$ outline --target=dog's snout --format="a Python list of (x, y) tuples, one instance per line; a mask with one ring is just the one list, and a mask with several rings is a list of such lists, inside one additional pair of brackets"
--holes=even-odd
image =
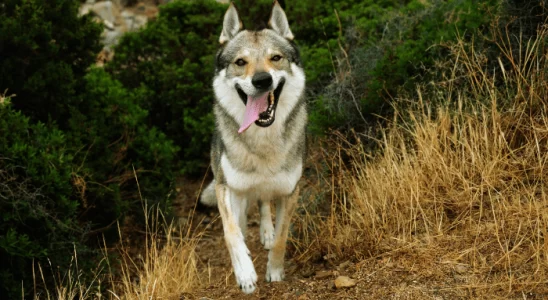
[(269, 88), (272, 84), (272, 81), (273, 83), (272, 77), (269, 73), (265, 72), (255, 74), (252, 78), (252, 83), (254, 87), (260, 90), (265, 90)]

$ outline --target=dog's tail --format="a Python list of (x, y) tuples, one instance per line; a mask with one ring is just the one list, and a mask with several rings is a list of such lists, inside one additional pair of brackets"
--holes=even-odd
[(203, 205), (214, 207), (212, 206), (217, 206), (217, 201), (215, 189), (215, 187), (216, 183), (214, 179), (202, 192), (200, 199), (200, 201)]

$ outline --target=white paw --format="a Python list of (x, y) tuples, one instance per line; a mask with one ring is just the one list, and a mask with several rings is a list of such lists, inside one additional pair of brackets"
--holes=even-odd
[(274, 231), (274, 229), (272, 228), (261, 228), (260, 233), (261, 231), (260, 237), (262, 246), (263, 245), (264, 245), (264, 249), (269, 250), (273, 247), (275, 238)]
[(272, 267), (270, 263), (271, 262), (268, 262), (267, 267), (265, 278), (267, 282), (275, 282), (282, 281), (284, 278), (284, 268), (282, 267)]
[(240, 255), (233, 265), (234, 269), (234, 273), (238, 284), (240, 288), (244, 293), (249, 294), (255, 290), (256, 286), (257, 279), (257, 275), (252, 262), (251, 258), (248, 253), (243, 252), (246, 254), (244, 255)]
[(253, 274), (249, 274), (249, 277), (243, 278), (244, 277), (237, 279), (237, 280), (241, 290), (246, 294), (250, 294), (253, 293), (256, 288), (257, 276), (254, 271)]

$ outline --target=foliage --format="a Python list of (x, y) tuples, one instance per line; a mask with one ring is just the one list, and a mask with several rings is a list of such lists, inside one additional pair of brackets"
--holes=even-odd
[[(540, 27), (535, 37), (514, 43), (507, 30), (500, 30), (495, 23), (489, 36), (472, 41), (461, 39), (448, 45), (449, 53), (441, 70), (447, 69), (449, 77), (441, 82), (421, 82), (415, 95), (400, 94), (408, 103), (395, 104), (395, 117), (387, 121), (388, 125), (380, 129), (377, 151), (369, 151), (361, 141), (350, 141), (341, 135), (334, 137), (336, 151), (324, 152), (321, 162), (328, 161), (332, 174), (319, 180), (332, 192), (325, 202), (332, 208), (325, 218), (312, 214), (313, 197), (302, 198), (304, 214), (299, 228), (309, 245), (300, 245), (300, 259), (308, 262), (314, 254), (334, 265), (352, 259), (374, 264), (360, 274), (376, 273), (382, 286), (397, 286), (383, 295), (392, 295), (401, 289), (397, 284), (412, 278), (416, 284), (411, 288), (425, 287), (416, 298), (437, 297), (452, 299), (472, 297), (481, 298), (517, 298), (525, 294), (536, 298), (546, 294), (547, 286), (539, 283), (546, 279), (548, 267), (546, 241), (546, 171), (548, 131), (548, 65), (547, 46), (548, 28)], [(500, 49), (498, 76), (493, 76), (488, 58), (492, 51), (490, 47), (480, 48), (484, 38)], [(410, 273), (410, 277), (400, 276), (403, 269)], [(434, 93), (422, 93), (427, 85)], [(387, 298), (373, 293), (373, 299)], [(513, 47), (522, 48), (521, 52), (513, 52)], [(457, 272), (461, 279), (452, 281)], [(379, 258), (382, 264), (374, 265)]]
[(227, 7), (211, 0), (203, 1), (176, 1), (161, 7), (159, 17), (140, 32), (125, 35), (117, 47), (114, 59), (106, 68), (130, 90), (143, 89), (147, 91), (141, 103), (149, 112), (147, 123), (158, 128), (179, 146), (181, 150), (179, 154), (181, 168), (186, 173), (203, 171), (207, 165), (208, 150), (213, 124), (212, 112), (213, 95), (211, 84), (214, 67), (214, 57), (218, 44), (218, 36), (221, 29), (221, 21)]
[(68, 118), (69, 106), (78, 102), (78, 90), (81, 86), (88, 67), (95, 62), (96, 53), (100, 50), (99, 37), (101, 30), (100, 26), (87, 17), (77, 18), (78, 2), (70, 0), (57, 0), (53, 1), (39, 0), (5, 0), (0, 7), (0, 75), (0, 88), (3, 93), (6, 88), (12, 93), (18, 95), (13, 101), (14, 108), (22, 111), (33, 119), (44, 122), (57, 121), (61, 123)]
[[(127, 215), (141, 216), (141, 197), (168, 210), (173, 179), (177, 173), (202, 174), (208, 163), (208, 149), (213, 123), (211, 111), (213, 96), (211, 85), (222, 17), (227, 7), (212, 0), (174, 1), (161, 7), (159, 16), (140, 31), (125, 35), (115, 50), (116, 54), (105, 70), (91, 67), (100, 48), (99, 39), (101, 28), (88, 17), (77, 18), (78, 1), (62, 0), (5, 0), (0, 6), (0, 93), (9, 88), (9, 94), (16, 94), (11, 103), (0, 96), (0, 263), (0, 293), (20, 297), (20, 282), (29, 290), (32, 261), (43, 262), (47, 257), (55, 266), (66, 267), (74, 247), (84, 252), (79, 259), (84, 261), (93, 255), (91, 237), (99, 233), (112, 233), (113, 224)], [(385, 105), (386, 100), (413, 93), (418, 82), (436, 84), (455, 75), (448, 73), (447, 57), (458, 36), (464, 43), (472, 41), (477, 34), (489, 34), (484, 28), (499, 12), (501, 0), (484, 1), (479, 4), (470, 0), (423, 0), (287, 1), (285, 8), (305, 65), (308, 91), (312, 103), (310, 114), (312, 133), (323, 134), (327, 128), (363, 128), (374, 114), (387, 115), (391, 108)], [(236, 3), (247, 28), (264, 27), (270, 10), (271, 0), (241, 0)], [(498, 54), (519, 56), (521, 49), (499, 49), (488, 41), (482, 46), (490, 69), (498, 68)], [(524, 33), (530, 37), (547, 12), (539, 6), (529, 9), (535, 18), (518, 20), (528, 26)], [(503, 8), (517, 10), (518, 4), (507, 0)], [(510, 37), (512, 44), (519, 45), (517, 34)], [(503, 60), (502, 67), (509, 69), (511, 62)], [(139, 180), (139, 190), (135, 182), (135, 174)]]
[(74, 243), (79, 241), (85, 229), (77, 224), (78, 208), (80, 204), (73, 188), (74, 179), (72, 171), (72, 155), (66, 150), (66, 137), (63, 132), (40, 123), (32, 124), (28, 117), (6, 105), (0, 105), (0, 210), (1, 214), (0, 225), (0, 253), (2, 269), (0, 273), (0, 294), (16, 296), (21, 294), (21, 280), (32, 283), (31, 268), (33, 259), (40, 260), (48, 257), (57, 263), (62, 264), (65, 255), (72, 252)]
[[(2, 104), (0, 110), (0, 209), (0, 247), (2, 263), (0, 292), (11, 297), (21, 297), (21, 282), (26, 293), (31, 292), (33, 262), (45, 264), (46, 258), (55, 267), (68, 268), (72, 251), (78, 248), (81, 264), (85, 265), (94, 255), (96, 234), (105, 233), (108, 241), (115, 236), (116, 222), (129, 215), (142, 216), (140, 196), (152, 203), (168, 207), (175, 169), (173, 163), (177, 149), (164, 133), (147, 123), (148, 112), (145, 103), (151, 92), (144, 87), (128, 91), (105, 71), (91, 67), (100, 48), (99, 39), (101, 28), (88, 17), (78, 18), (78, 1), (8, 0), (0, 4), (0, 90), (16, 95), (9, 105)], [(136, 186), (135, 175), (139, 178), (140, 189)], [(8, 102), (2, 95), (0, 103)]]
[(342, 25), (338, 36), (328, 40), (328, 45), (333, 44), (341, 50), (335, 56), (336, 70), (330, 85), (321, 91), (322, 99), (314, 103), (311, 115), (312, 130), (322, 132), (326, 127), (343, 128), (358, 127), (366, 124), (373, 114), (386, 115), (391, 108), (384, 103), (402, 91), (413, 91), (417, 82), (431, 80), (436, 77), (436, 61), (441, 60), (447, 55), (447, 51), (442, 45), (461, 37), (468, 38), (481, 31), (491, 20), (499, 1), (485, 1), (479, 5), (473, 1), (463, 0), (451, 1), (366, 1), (352, 4), (346, 9), (339, 10), (337, 15)]
[[(86, 76), (83, 96), (86, 100), (76, 107), (71, 107), (71, 116), (68, 122), (70, 129), (66, 134), (74, 154), (74, 165), (78, 167), (77, 172), (78, 180), (85, 186), (79, 187), (83, 205), (82, 216), (96, 224), (107, 225), (121, 216), (128, 214), (141, 214), (141, 196), (153, 203), (161, 203), (166, 207), (171, 184), (174, 176), (172, 162), (177, 149), (169, 139), (159, 130), (146, 124), (147, 111), (140, 105), (148, 95), (146, 89), (126, 90), (121, 83), (111, 78), (109, 74), (102, 69), (92, 68)], [(135, 182), (135, 175), (138, 176), (142, 195), (139, 195)]]

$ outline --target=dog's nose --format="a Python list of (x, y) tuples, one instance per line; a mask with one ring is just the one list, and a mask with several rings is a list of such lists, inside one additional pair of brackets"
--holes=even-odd
[(272, 77), (269, 73), (265, 72), (255, 74), (252, 78), (252, 83), (254, 87), (260, 90), (265, 90), (269, 88), (272, 84), (272, 81), (273, 83)]

